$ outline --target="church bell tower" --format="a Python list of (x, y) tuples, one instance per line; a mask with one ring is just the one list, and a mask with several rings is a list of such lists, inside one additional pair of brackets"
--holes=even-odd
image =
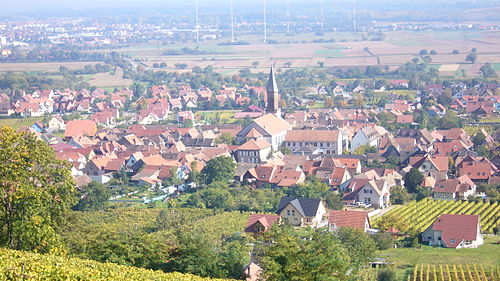
[(275, 114), (280, 113), (278, 88), (274, 72), (274, 68), (271, 65), (268, 81), (266, 88), (267, 95), (266, 106), (266, 112), (269, 113), (273, 113)]

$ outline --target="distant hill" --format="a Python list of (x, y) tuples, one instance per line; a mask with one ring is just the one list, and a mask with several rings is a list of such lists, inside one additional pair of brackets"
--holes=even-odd
[(169, 273), (107, 263), (101, 263), (93, 261), (74, 258), (66, 258), (57, 256), (37, 254), (28, 252), (18, 251), (0, 248), (0, 280), (127, 280), (131, 281), (138, 280), (189, 281), (224, 280), (218, 279), (205, 278), (189, 274), (173, 273)]

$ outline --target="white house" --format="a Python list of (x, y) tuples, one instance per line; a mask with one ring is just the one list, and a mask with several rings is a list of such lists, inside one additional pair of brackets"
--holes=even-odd
[(64, 131), (66, 127), (64, 120), (58, 115), (56, 115), (51, 118), (48, 123), (48, 129), (51, 131)]
[(442, 246), (448, 248), (476, 248), (483, 244), (483, 238), (480, 232), (480, 219), (479, 215), (449, 214), (443, 214), (426, 230), (422, 234), (422, 241), (432, 246)]
[(295, 226), (306, 226), (317, 227), (326, 226), (328, 221), (326, 219), (327, 214), (327, 210), (322, 200), (314, 198), (300, 198), (284, 197), (281, 198), (277, 212), (277, 214), (281, 216), (285, 222), (287, 222)]
[[(271, 113), (269, 113), (260, 117), (256, 119), (246, 127), (240, 131), (237, 135), (237, 141), (242, 143), (249, 139), (254, 138), (255, 130), (261, 135), (263, 140), (271, 144), (273, 151), (277, 151), (285, 139), (287, 132), (291, 130), (291, 126), (288, 122), (281, 118)], [(251, 136), (247, 134), (253, 134)]]
[(364, 127), (357, 131), (351, 141), (351, 151), (355, 151), (358, 148), (362, 146), (368, 145), (369, 146), (378, 147), (380, 140), (382, 136), (381, 135), (378, 131), (373, 128), (369, 127)]

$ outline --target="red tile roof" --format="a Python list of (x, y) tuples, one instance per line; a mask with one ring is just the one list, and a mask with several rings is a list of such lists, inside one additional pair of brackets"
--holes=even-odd
[(279, 223), (280, 218), (281, 217), (277, 215), (263, 214), (253, 214), (249, 216), (245, 229), (245, 232), (257, 232), (254, 227), (255, 227), (256, 223), (258, 222), (264, 226), (267, 231), (274, 223)]
[(459, 215), (443, 214), (432, 224), (431, 229), (437, 231), (442, 231), (442, 240), (446, 247), (451, 248), (456, 248), (462, 241), (467, 240), (471, 241), (476, 240), (477, 236), (480, 218), (479, 215)]
[(66, 128), (64, 136), (69, 138), (79, 136), (85, 136), (83, 135), (91, 136), (95, 136), (95, 135), (97, 131), (97, 126), (95, 122), (91, 120), (72, 120), (74, 121), (70, 121), (66, 124)]
[(407, 124), (409, 124), (413, 123), (413, 116), (411, 115), (399, 115), (401, 116), (397, 116), (396, 121), (396, 123)]
[(339, 135), (339, 131), (335, 130), (292, 130), (287, 132), (285, 139), (285, 141), (294, 142), (337, 142)]
[(365, 230), (365, 224), (367, 220), (369, 221), (368, 212), (360, 211), (336, 210), (332, 210), (334, 211), (330, 211), (329, 218), (329, 224), (335, 224), (336, 227), (348, 227)]

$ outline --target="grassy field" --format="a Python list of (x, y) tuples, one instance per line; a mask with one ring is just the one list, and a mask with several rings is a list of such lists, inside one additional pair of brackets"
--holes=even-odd
[(197, 120), (204, 121), (215, 121), (226, 124), (235, 123), (236, 121), (237, 120), (233, 118), (234, 114), (238, 111), (230, 110), (219, 110), (215, 111), (198, 111), (195, 113), (195, 117)]
[(42, 117), (31, 117), (27, 118), (14, 118), (4, 119), (0, 119), (0, 127), (4, 126), (8, 126), (17, 129), (24, 126), (29, 127), (33, 125), (36, 121), (40, 121), (44, 118)]
[(400, 278), (404, 278), (415, 265), (420, 264), (442, 265), (449, 264), (461, 264), (459, 265), (473, 264), (489, 266), (494, 265), (500, 265), (500, 255), (498, 255), (500, 248), (498, 244), (500, 236), (491, 235), (485, 237), (484, 245), (477, 248), (463, 249), (450, 249), (438, 247), (422, 246), (421, 249), (409, 248), (402, 248), (385, 250), (380, 252), (380, 257), (384, 258), (389, 262), (393, 263)]
[(109, 87), (128, 87), (133, 84), (133, 80), (129, 79), (124, 79), (123, 76), (123, 69), (119, 67), (117, 67), (115, 72), (113, 73), (99, 73), (94, 76), (94, 78), (89, 81), (90, 86), (102, 87), (100, 88)]
[(419, 264), (465, 264), (469, 263), (473, 264), (496, 265), (500, 265), (500, 255), (498, 255), (500, 248), (498, 241), (500, 240), (500, 236), (496, 235), (492, 235), (490, 236), (485, 236), (484, 245), (477, 248), (459, 249), (452, 249), (437, 247), (424, 246), (420, 249), (408, 248), (390, 249), (381, 252), (381, 256), (392, 262), (397, 266), (403, 266)]
[(0, 72), (12, 71), (16, 72), (35, 71), (45, 71), (54, 72), (59, 71), (59, 66), (64, 66), (71, 70), (82, 69), (86, 65), (93, 65), (104, 62), (42, 62), (40, 63), (0, 63)]

